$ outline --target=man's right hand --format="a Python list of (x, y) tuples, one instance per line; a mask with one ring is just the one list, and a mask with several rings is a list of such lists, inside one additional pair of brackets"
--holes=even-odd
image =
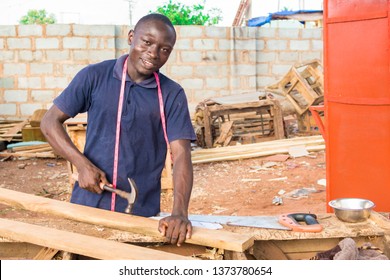
[(103, 190), (101, 186), (106, 185), (110, 186), (112, 185), (108, 182), (104, 172), (92, 165), (87, 167), (85, 166), (77, 170), (79, 171), (78, 178), (79, 187), (87, 190), (93, 193), (101, 194)]

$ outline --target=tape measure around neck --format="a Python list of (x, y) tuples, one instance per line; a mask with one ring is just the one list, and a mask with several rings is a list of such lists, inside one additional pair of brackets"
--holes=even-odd
[[(119, 99), (117, 116), (116, 131), (115, 144), (114, 155), (113, 178), (113, 188), (116, 188), (117, 184), (118, 167), (119, 159), (119, 149), (120, 139), (121, 121), (122, 111), (124, 98), (124, 94), (126, 81), (127, 71), (127, 67), (128, 57), (124, 63), (122, 74), (120, 94)], [(164, 106), (161, 89), (160, 82), (158, 74), (154, 71), (154, 76), (156, 80), (157, 85), (160, 114), (163, 130), (168, 152), (170, 153), (170, 148), (167, 133), (166, 126), (166, 122), (164, 110)], [(112, 193), (111, 202), (111, 211), (115, 211), (116, 197), (115, 193)]]
[(160, 82), (159, 78), (158, 73), (154, 72), (154, 75), (156, 80), (158, 92), (159, 105), (160, 109), (160, 115), (163, 129), (164, 137), (167, 146), (167, 150), (170, 154), (172, 158), (172, 156), (170, 150), (169, 140), (168, 140), (166, 124), (166, 120), (165, 115), (164, 106), (161, 88)]

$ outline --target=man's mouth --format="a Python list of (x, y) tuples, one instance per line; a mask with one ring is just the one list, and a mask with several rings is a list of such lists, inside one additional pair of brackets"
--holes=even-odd
[(143, 63), (147, 68), (151, 68), (155, 67), (155, 65), (149, 61), (146, 60), (141, 58), (141, 60)]

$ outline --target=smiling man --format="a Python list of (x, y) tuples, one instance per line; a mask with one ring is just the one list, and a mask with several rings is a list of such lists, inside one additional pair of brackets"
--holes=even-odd
[[(105, 184), (127, 192), (132, 191), (128, 179), (133, 179), (138, 189), (137, 198), (132, 208), (132, 214), (147, 217), (156, 215), (160, 212), (161, 174), (164, 167), (167, 151), (171, 151), (173, 159), (174, 202), (171, 215), (160, 220), (158, 229), (170, 243), (180, 245), (192, 235), (192, 226), (188, 218), (188, 209), (193, 180), (190, 141), (196, 139), (190, 118), (186, 96), (181, 86), (158, 71), (166, 63), (176, 42), (176, 32), (168, 18), (159, 14), (152, 14), (142, 17), (133, 29), (128, 33), (129, 54), (118, 58), (90, 65), (80, 71), (62, 93), (54, 100), (54, 104), (46, 114), (41, 123), (41, 128), (46, 138), (57, 153), (72, 163), (78, 170), (78, 179), (73, 188), (71, 202), (113, 211), (124, 212), (129, 201), (103, 190), (101, 186)], [(63, 123), (69, 118), (88, 111), (86, 142), (83, 154), (79, 152), (63, 128)]]

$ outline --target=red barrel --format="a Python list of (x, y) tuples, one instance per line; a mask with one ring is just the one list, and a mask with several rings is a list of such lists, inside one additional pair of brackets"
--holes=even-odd
[(370, 199), (376, 204), (375, 211), (390, 212), (390, 55), (389, 51), (390, 43), (390, 0), (324, 0), (324, 58), (325, 118), (327, 197), (327, 201), (338, 198), (351, 197)]

